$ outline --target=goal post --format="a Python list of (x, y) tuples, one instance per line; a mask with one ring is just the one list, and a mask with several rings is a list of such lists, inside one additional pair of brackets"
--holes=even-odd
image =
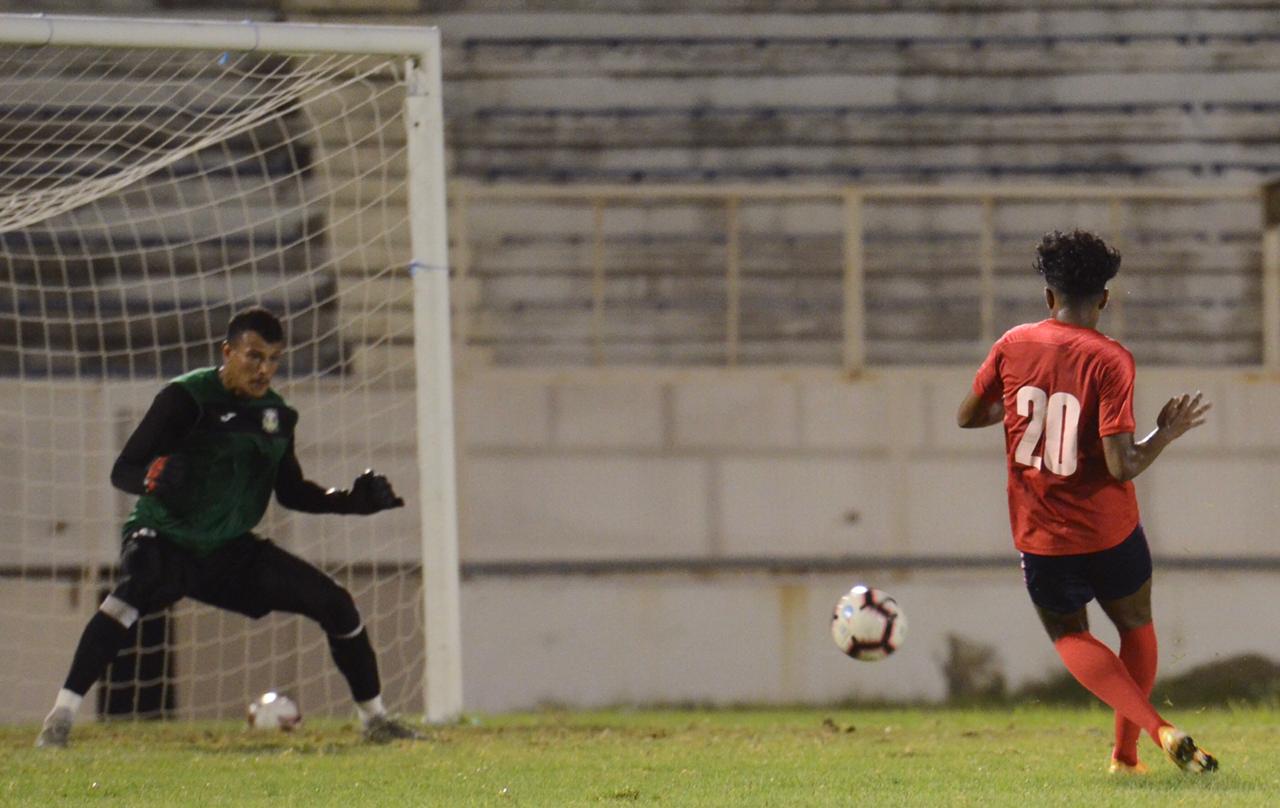
[[(0, 691), (47, 706), (71, 657), (78, 628), (112, 576), (125, 502), (109, 488), (110, 461), (164, 379), (217, 361), (217, 344), (232, 310), (260, 302), (281, 313), (289, 334), (288, 354), (277, 387), (301, 414), (297, 445), (305, 473), (325, 485), (346, 485), (365, 465), (387, 470), (410, 507), (368, 519), (300, 516), (272, 507), (261, 531), (334, 575), (355, 593), (378, 650), (391, 708), (420, 709), (432, 723), (458, 718), (462, 700), (452, 363), (439, 31), (428, 27), (193, 21), (0, 14), (0, 416), (13, 425), (0, 453), (0, 514), (11, 527), (0, 541), (0, 576), (16, 583), (0, 595), (0, 631), (35, 642), (39, 677), (21, 669), (22, 658), (0, 663)], [(297, 688), (307, 713), (339, 713), (350, 704), (316, 630), (301, 627), (299, 618), (270, 618), (263, 627), (189, 604), (152, 640), (139, 632), (129, 697), (147, 686), (178, 694), (178, 716), (231, 717), (262, 687)], [(143, 655), (163, 653), (161, 667), (144, 674)]]
[(414, 259), (410, 265), (413, 283), (418, 415), (418, 448), (420, 460), (419, 496), (422, 519), (424, 625), (426, 645), (426, 715), (430, 722), (454, 720), (461, 712), (460, 604), (453, 405), (452, 343), (448, 263), (447, 195), (444, 170), (442, 87), (438, 32), (432, 29), (436, 44), (434, 57), (420, 59), (410, 67), (406, 111), (410, 237)]

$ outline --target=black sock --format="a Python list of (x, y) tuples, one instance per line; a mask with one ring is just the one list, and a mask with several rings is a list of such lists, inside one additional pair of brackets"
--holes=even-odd
[(330, 635), (328, 639), (332, 656), (337, 666), (346, 679), (356, 702), (367, 701), (379, 695), (381, 689), (376, 656), (370, 643), (367, 630), (362, 628), (357, 635), (347, 638), (337, 638)]
[(111, 617), (98, 610), (85, 627), (75, 652), (70, 670), (63, 688), (82, 696), (101, 678), (107, 667), (115, 658), (128, 639), (129, 630)]

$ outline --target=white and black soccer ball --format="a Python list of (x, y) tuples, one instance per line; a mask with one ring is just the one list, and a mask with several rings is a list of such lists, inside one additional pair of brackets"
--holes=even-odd
[(897, 650), (904, 640), (906, 629), (906, 618), (896, 601), (884, 591), (858, 584), (841, 597), (835, 606), (831, 624), (831, 633), (836, 646), (850, 657), (864, 661), (882, 660)]
[(286, 695), (273, 691), (268, 691), (257, 698), (248, 707), (247, 718), (250, 728), (257, 730), (291, 731), (300, 725), (302, 718), (301, 710), (296, 702)]

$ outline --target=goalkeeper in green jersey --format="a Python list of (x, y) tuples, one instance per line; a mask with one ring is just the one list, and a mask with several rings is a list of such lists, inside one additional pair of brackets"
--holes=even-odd
[(382, 702), (377, 660), (361, 617), (349, 592), (314, 566), (251, 532), (262, 518), (273, 492), (282, 507), (310, 513), (367, 514), (404, 506), (385, 477), (366, 469), (348, 490), (324, 489), (304, 477), (293, 447), (298, 414), (270, 386), (285, 348), (281, 322), (266, 309), (254, 308), (235, 315), (229, 323), (220, 367), (191, 371), (161, 389), (116, 461), (110, 478), (115, 487), (140, 497), (124, 525), (120, 580), (84, 628), (66, 679), (36, 741), (38, 747), (66, 747), (74, 715), (84, 696), (125, 643), (129, 628), (142, 616), (163, 610), (185, 596), (256, 619), (274, 611), (298, 613), (316, 621), (327, 635), (333, 659), (349, 685), (367, 738), (376, 742), (419, 737), (415, 731), (388, 716)]

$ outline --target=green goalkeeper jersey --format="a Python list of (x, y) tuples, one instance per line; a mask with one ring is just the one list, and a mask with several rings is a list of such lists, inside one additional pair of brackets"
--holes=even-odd
[(215, 368), (198, 369), (172, 380), (195, 400), (199, 413), (193, 424), (176, 439), (178, 448), (174, 452), (185, 460), (186, 478), (178, 490), (166, 494), (163, 501), (156, 495), (142, 494), (124, 526), (125, 533), (148, 527), (200, 555), (207, 555), (233, 539), (253, 529), (263, 517), (273, 491), (279, 465), (289, 448), (298, 416), (273, 389), (259, 399), (238, 398), (224, 387)]

